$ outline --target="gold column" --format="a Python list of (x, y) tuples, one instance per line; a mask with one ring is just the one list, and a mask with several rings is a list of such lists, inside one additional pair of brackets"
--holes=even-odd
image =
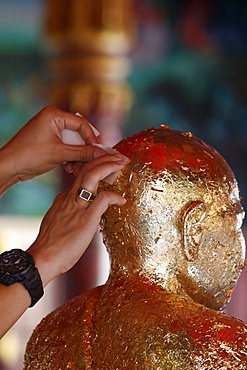
[[(101, 133), (102, 143), (112, 146), (122, 138), (122, 127), (132, 102), (132, 93), (126, 79), (131, 70), (129, 55), (133, 42), (135, 30), (132, 0), (59, 0), (47, 0), (46, 36), (45, 45), (47, 52), (49, 82), (49, 93), (48, 100), (50, 104), (75, 113), (79, 112), (87, 118)], [(67, 283), (74, 282), (69, 289), (70, 295), (74, 295), (90, 288), (98, 283), (100, 271), (102, 267), (102, 250), (101, 239), (96, 237), (78, 264), (68, 275)], [(67, 184), (71, 181), (68, 177), (63, 175), (63, 184)]]
[(65, 109), (83, 114), (102, 132), (104, 142), (111, 145), (117, 142), (121, 137), (121, 126), (130, 107), (132, 99), (131, 89), (125, 81), (130, 71), (130, 63), (128, 55), (133, 43), (134, 33), (134, 18), (131, 0), (73, 0), (69, 1), (63, 0), (58, 4), (56, 0), (49, 0), (47, 4), (47, 27), (49, 59), (49, 68), (51, 79), (51, 87), (49, 99), (50, 103)]

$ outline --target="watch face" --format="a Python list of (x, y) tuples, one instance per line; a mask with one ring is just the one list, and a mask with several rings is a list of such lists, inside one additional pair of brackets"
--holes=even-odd
[(3, 253), (0, 257), (0, 269), (2, 273), (7, 273), (8, 275), (12, 275), (19, 272), (23, 271), (29, 267), (31, 262), (30, 258), (27, 255), (24, 251), (18, 250), (14, 250), (7, 252)]

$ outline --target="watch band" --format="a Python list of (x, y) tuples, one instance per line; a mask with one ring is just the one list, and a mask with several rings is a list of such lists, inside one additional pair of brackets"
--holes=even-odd
[(28, 291), (30, 295), (31, 299), (31, 305), (28, 307), (33, 307), (40, 299), (43, 295), (44, 294), (43, 285), (37, 268), (35, 266), (33, 269), (29, 269), (26, 273), (23, 274), (23, 281), (20, 281)]

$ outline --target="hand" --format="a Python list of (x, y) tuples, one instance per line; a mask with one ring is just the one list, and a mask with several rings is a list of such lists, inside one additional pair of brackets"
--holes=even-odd
[[(46, 107), (29, 121), (1, 150), (0, 165), (6, 164), (2, 172), (10, 177), (15, 178), (14, 182), (27, 180), (51, 170), (59, 164), (71, 161), (77, 161), (86, 162), (105, 154), (102, 149), (89, 145), (98, 141), (86, 119), (60, 110), (52, 107)], [(81, 136), (87, 145), (81, 146), (77, 146), (64, 144), (61, 140), (61, 133), (64, 128), (79, 132)]]
[(52, 206), (43, 219), (38, 237), (28, 251), (32, 254), (36, 265), (39, 271), (44, 285), (59, 275), (69, 270), (79, 259), (90, 243), (98, 227), (102, 215), (110, 205), (115, 204), (119, 206), (125, 204), (125, 199), (119, 194), (108, 191), (101, 191), (92, 202), (88, 202), (79, 198), (77, 192), (80, 187), (84, 188), (93, 193), (97, 192), (99, 181), (103, 179), (111, 173), (121, 170), (124, 165), (120, 155), (105, 155), (87, 164), (82, 168), (73, 185), (64, 192), (57, 196)]

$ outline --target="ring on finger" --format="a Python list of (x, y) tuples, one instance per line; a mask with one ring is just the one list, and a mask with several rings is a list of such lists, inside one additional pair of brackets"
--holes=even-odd
[(77, 192), (77, 194), (79, 198), (88, 202), (93, 201), (96, 197), (96, 195), (89, 191), (83, 188), (79, 188)]

